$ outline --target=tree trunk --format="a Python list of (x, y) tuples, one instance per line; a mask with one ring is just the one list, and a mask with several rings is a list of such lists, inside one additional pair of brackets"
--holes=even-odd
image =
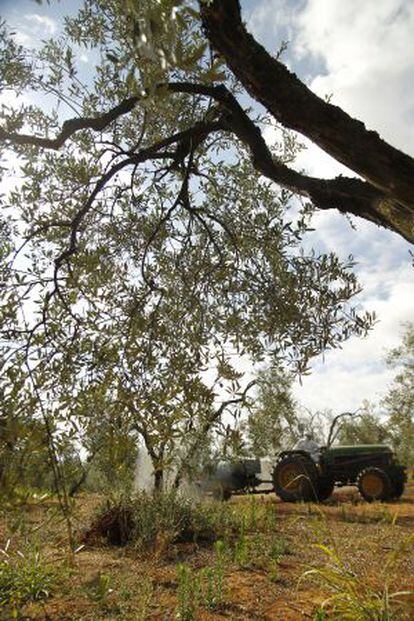
[(154, 467), (154, 489), (155, 493), (161, 493), (163, 490), (164, 477), (164, 473), (163, 468), (158, 465)]

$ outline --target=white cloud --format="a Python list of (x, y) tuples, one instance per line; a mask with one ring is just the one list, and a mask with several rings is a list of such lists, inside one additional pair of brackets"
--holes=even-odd
[(28, 33), (21, 30), (17, 30), (14, 35), (14, 38), (16, 42), (24, 47), (28, 47), (33, 45), (33, 40), (31, 36)]
[(26, 21), (30, 22), (31, 25), (35, 27), (36, 30), (42, 30), (45, 34), (49, 36), (53, 34), (57, 31), (57, 25), (55, 21), (50, 17), (33, 13), (34, 14), (26, 14), (24, 17)]
[[(291, 20), (290, 16), (292, 9), (288, 4), (290, 2), (292, 6), (292, 0), (279, 0), (275, 3), (274, 0), (261, 0), (260, 4), (255, 1), (249, 11), (249, 6), (243, 8), (243, 18), (247, 20), (248, 27), (256, 37), (260, 38), (267, 30), (270, 24), (276, 24), (278, 29), (285, 28), (291, 32), (292, 28)], [(275, 49), (279, 49), (280, 41), (275, 35), (274, 40)]]
[(310, 175), (317, 176), (321, 176), (324, 178), (333, 178), (339, 175), (350, 176), (356, 176), (355, 173), (337, 161), (308, 139), (300, 135), (299, 139), (306, 147), (298, 156), (293, 167), (297, 170), (303, 169)]
[(414, 3), (397, 0), (365, 0), (361, 2), (357, 0), (309, 0), (296, 20), (297, 34), (294, 45), (299, 58), (310, 54), (318, 58), (324, 70), (312, 80), (311, 88), (321, 96), (332, 93), (333, 102), (343, 107), (348, 112), (364, 121), (370, 129), (375, 129), (397, 147), (413, 152), (414, 138), (414, 66), (413, 59)]
[(40, 15), (36, 13), (25, 14), (22, 16), (15, 11), (9, 16), (8, 21), (13, 25), (14, 35), (16, 42), (25, 47), (39, 47), (43, 39), (51, 36), (57, 34), (58, 30), (58, 25), (55, 20), (48, 16)]

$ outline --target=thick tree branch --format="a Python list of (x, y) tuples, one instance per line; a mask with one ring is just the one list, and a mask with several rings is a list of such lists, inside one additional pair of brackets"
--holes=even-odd
[[(289, 189), (293, 192), (308, 197), (317, 208), (326, 210), (335, 208), (344, 213), (351, 214), (362, 217), (379, 225), (395, 230), (408, 240), (414, 242), (414, 231), (411, 237), (407, 235), (404, 228), (398, 228), (396, 221), (392, 216), (394, 212), (392, 203), (383, 193), (362, 180), (355, 178), (340, 177), (326, 180), (304, 175), (290, 168), (273, 157), (259, 129), (249, 117), (229, 90), (224, 85), (214, 86), (177, 82), (169, 85), (170, 89), (174, 91), (200, 94), (211, 97), (221, 104), (227, 112), (226, 123), (227, 129), (235, 134), (250, 150), (253, 164), (257, 171), (269, 179)], [(390, 209), (386, 210), (378, 207), (387, 203)]]
[[(327, 180), (307, 176), (297, 172), (273, 158), (258, 128), (251, 120), (235, 98), (225, 86), (213, 86), (188, 82), (175, 82), (159, 85), (163, 90), (167, 89), (173, 93), (200, 94), (213, 99), (227, 111), (226, 124), (222, 121), (205, 124), (201, 123), (188, 130), (168, 137), (159, 143), (136, 153), (129, 153), (130, 158), (116, 165), (108, 171), (97, 184), (89, 199), (73, 219), (70, 246), (56, 261), (59, 265), (75, 251), (77, 231), (84, 216), (89, 210), (97, 195), (116, 173), (129, 164), (138, 164), (148, 159), (160, 157), (162, 149), (191, 137), (192, 141), (202, 141), (210, 132), (222, 129), (233, 132), (251, 150), (253, 166), (264, 176), (296, 193), (309, 198), (318, 209), (337, 209), (341, 212), (358, 216), (395, 231), (409, 241), (414, 243), (414, 207), (410, 210), (370, 183), (354, 178), (339, 177)], [(125, 100), (104, 114), (96, 117), (81, 117), (65, 121), (61, 131), (55, 139), (50, 139), (20, 134), (9, 134), (0, 129), (0, 139), (16, 144), (26, 144), (51, 149), (58, 149), (76, 132), (83, 129), (102, 131), (118, 117), (131, 111), (141, 98), (133, 97)], [(315, 97), (309, 90), (310, 96)], [(262, 48), (264, 54), (268, 53)]]
[[(215, 49), (223, 56), (227, 64), (252, 97), (261, 103), (282, 124), (305, 135), (337, 160), (361, 176), (375, 189), (384, 196), (383, 200), (378, 200), (374, 207), (378, 223), (383, 219), (389, 222), (388, 226), (409, 240), (414, 242), (414, 159), (383, 141), (377, 133), (366, 129), (363, 123), (351, 117), (338, 107), (328, 103), (318, 97), (281, 63), (270, 55), (247, 31), (241, 19), (239, 0), (214, 0), (210, 2), (200, 1), (201, 16), (207, 36)], [(344, 184), (338, 180), (339, 191)]]
[[(102, 132), (114, 121), (120, 117), (129, 113), (133, 110), (138, 102), (148, 97), (148, 93), (144, 91), (141, 96), (135, 96), (125, 99), (105, 113), (92, 117), (77, 117), (66, 120), (63, 124), (61, 130), (56, 137), (52, 139), (44, 137), (13, 132), (8, 132), (4, 129), (0, 127), (0, 142), (8, 142), (15, 145), (29, 145), (54, 150), (59, 150), (65, 143), (70, 138), (76, 133), (81, 130), (90, 129), (97, 132)], [(154, 90), (169, 88), (169, 85), (161, 84)], [(170, 90), (173, 92), (180, 92), (175, 88), (173, 84)], [(142, 139), (142, 134), (136, 145), (139, 146)]]

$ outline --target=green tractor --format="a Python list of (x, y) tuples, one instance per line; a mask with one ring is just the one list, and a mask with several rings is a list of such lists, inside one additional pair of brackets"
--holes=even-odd
[(355, 485), (364, 499), (369, 502), (376, 501), (384, 501), (398, 499), (403, 493), (406, 480), (406, 468), (398, 463), (393, 452), (388, 446), (380, 445), (359, 445), (357, 446), (332, 446), (320, 449), (317, 457), (312, 458), (308, 452), (301, 450), (294, 450), (282, 452), (279, 456), (273, 472), (273, 486), (276, 493), (281, 499), (288, 502), (305, 501), (322, 501), (327, 499), (332, 493), (335, 486)]

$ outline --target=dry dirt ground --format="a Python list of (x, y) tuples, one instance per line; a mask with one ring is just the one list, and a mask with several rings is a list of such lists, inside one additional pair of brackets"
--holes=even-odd
[[(360, 501), (358, 494), (350, 488), (335, 492), (330, 500), (321, 505), (287, 504), (276, 499), (274, 495), (233, 497), (229, 502), (231, 510), (246, 514), (248, 549), (242, 550), (238, 560), (230, 559), (224, 565), (222, 602), (212, 610), (201, 602), (193, 618), (209, 621), (217, 620), (294, 621), (325, 618), (315, 616), (315, 611), (330, 594), (329, 588), (310, 578), (303, 578), (303, 573), (313, 567), (326, 568), (335, 562), (317, 544), (323, 544), (336, 550), (350, 576), (357, 576), (371, 589), (381, 589), (386, 581), (390, 591), (413, 591), (405, 598), (405, 612), (396, 619), (414, 620), (414, 550), (412, 545), (403, 546), (414, 533), (414, 482), (410, 483), (401, 501), (386, 504), (368, 504)], [(113, 621), (174, 620), (190, 621), (193, 617), (179, 614), (178, 563), (185, 563), (191, 573), (190, 582), (207, 566), (214, 566), (215, 553), (212, 546), (198, 546), (192, 543), (166, 547), (161, 540), (157, 542), (156, 549), (143, 555), (128, 547), (86, 546), (76, 554), (75, 568), (64, 569), (64, 525), (58, 525), (49, 506), (50, 520), (45, 520), (45, 509), (25, 509), (8, 517), (8, 524), (0, 523), (0, 546), (4, 546), (12, 528), (30, 522), (31, 537), (37, 536), (41, 552), (51, 558), (61, 574), (61, 581), (48, 600), (27, 607), (24, 618), (39, 621)], [(259, 545), (262, 516), (272, 523), (277, 543), (280, 537), (280, 554), (272, 563), (256, 554), (255, 545)], [(79, 498), (75, 513), (78, 533), (87, 524), (100, 498), (89, 495)], [(16, 531), (9, 546), (18, 546), (20, 535)], [(402, 547), (395, 564), (391, 563), (393, 552)]]

